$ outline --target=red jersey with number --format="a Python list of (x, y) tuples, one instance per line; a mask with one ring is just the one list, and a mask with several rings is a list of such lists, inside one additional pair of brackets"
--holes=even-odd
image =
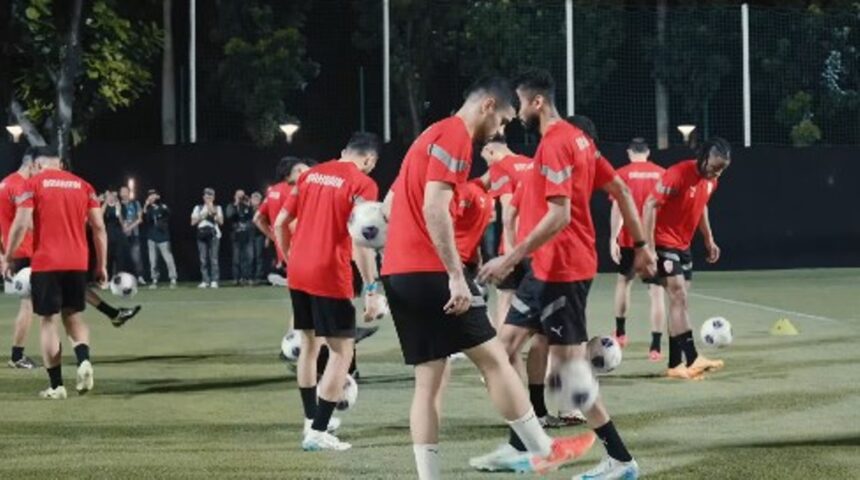
[[(27, 180), (16, 171), (6, 177), (0, 183), (0, 233), (2, 236), (4, 246), (8, 247), (10, 238), (11, 228), (17, 210), (15, 198), (21, 195), (21, 191)], [(13, 254), (13, 259), (31, 258), (33, 246), (32, 232), (28, 230), (20, 246)]]
[(431, 240), (424, 218), (423, 211), (425, 187), (429, 181), (443, 182), (455, 186), (466, 182), (472, 159), (472, 140), (462, 119), (454, 115), (430, 126), (414, 141), (403, 160), (398, 179), (394, 185), (394, 195), (382, 271), (384, 275), (415, 272), (445, 272), (445, 268)]
[(489, 170), (490, 174), (490, 187), (489, 192), (495, 199), (505, 194), (513, 194), (522, 183), (529, 175), (533, 169), (534, 164), (531, 158), (521, 155), (509, 155), (490, 166)]
[[(617, 170), (617, 174), (626, 183), (629, 188), (638, 212), (641, 218), (645, 202), (663, 175), (665, 169), (649, 161), (631, 163)], [(619, 235), (617, 241), (620, 247), (627, 248), (633, 248), (634, 241), (625, 225)]]
[(695, 160), (687, 160), (674, 165), (665, 171), (661, 180), (654, 188), (653, 193), (659, 207), (655, 225), (654, 242), (658, 247), (686, 250), (690, 248), (691, 242), (711, 195), (716, 190), (718, 183), (716, 179), (706, 179), (699, 174), (698, 168)]
[(378, 186), (352, 162), (330, 161), (315, 166), (302, 174), (284, 204), (284, 208), (297, 220), (295, 232), (292, 236), (287, 267), (290, 288), (319, 296), (350, 300), (353, 296), (352, 241), (347, 228), (348, 220), (354, 206), (364, 201), (376, 201), (378, 196)]
[(600, 154), (592, 140), (579, 129), (564, 121), (558, 121), (545, 132), (536, 152), (534, 168), (530, 178), (525, 184), (520, 205), (520, 221), (518, 234), (526, 235), (533, 230), (548, 211), (547, 200), (553, 197), (565, 197), (570, 199), (570, 223), (551, 239), (533, 252), (532, 266), (536, 279), (547, 282), (569, 282), (592, 279), (597, 273), (597, 256), (595, 246), (595, 235), (590, 208), (590, 200), (594, 190), (603, 186), (615, 177), (615, 170)]
[(99, 208), (99, 203), (94, 190), (90, 184), (67, 171), (48, 169), (28, 179), (16, 201), (18, 208), (33, 208), (33, 253), (31, 262), (32, 272), (57, 271), (88, 271), (88, 251), (86, 231), (86, 224), (89, 210)]
[(479, 178), (471, 181), (458, 185), (452, 207), (452, 217), (454, 221), (455, 238), (458, 251), (462, 262), (476, 264), (478, 260), (478, 247), (492, 216), (494, 208), (493, 199)]
[[(286, 181), (282, 181), (268, 188), (264, 199), (259, 206), (258, 211), (260, 215), (265, 215), (269, 222), (269, 228), (272, 232), (277, 217), (292, 189), (292, 185), (289, 185)], [(278, 260), (282, 263), (285, 260), (280, 249), (275, 248)]]

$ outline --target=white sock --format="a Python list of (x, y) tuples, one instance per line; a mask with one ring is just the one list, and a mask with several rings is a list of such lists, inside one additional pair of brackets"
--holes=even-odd
[(522, 418), (508, 422), (509, 425), (519, 437), (529, 452), (541, 456), (547, 456), (551, 453), (552, 443), (552, 439), (545, 432), (541, 426), (538, 419), (535, 414), (534, 410), (531, 408)]
[(440, 480), (439, 457), (439, 449), (438, 444), (414, 444), (413, 449), (419, 480)]

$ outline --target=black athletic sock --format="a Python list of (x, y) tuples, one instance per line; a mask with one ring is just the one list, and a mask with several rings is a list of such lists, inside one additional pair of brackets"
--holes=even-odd
[(625, 328), (626, 324), (626, 317), (622, 316), (623, 317), (616, 317), (616, 335), (619, 336), (626, 335), (626, 332)]
[(661, 350), (661, 342), (662, 332), (651, 332), (652, 338), (651, 343), (650, 350), (660, 352)]
[(51, 389), (53, 389), (63, 385), (62, 373), (61, 369), (61, 365), (57, 365), (57, 366), (46, 369), (49, 376)]
[(544, 393), (544, 384), (529, 384), (528, 388), (529, 390), (530, 401), (533, 407), (536, 416), (539, 418), (546, 416), (548, 412), (545, 402)]
[(526, 452), (527, 449), (520, 438), (512, 428), (509, 428), (509, 444), (513, 447), (520, 452)]
[(611, 420), (604, 425), (593, 430), (604, 445), (608, 455), (618, 461), (625, 462), (631, 462), (632, 458)]
[(670, 369), (676, 367), (682, 363), (682, 358), (683, 352), (681, 344), (681, 339), (682, 335), (669, 337), (669, 345), (668, 366)]
[(694, 363), (698, 356), (697, 351), (693, 337), (692, 331), (688, 331), (680, 335), (681, 339), (680, 342), (686, 361), (686, 365), (689, 366)]
[(317, 399), (316, 386), (311, 387), (301, 387), (299, 388), (304, 410), (305, 419), (314, 419), (316, 415), (317, 405)]
[(334, 411), (337, 402), (331, 402), (321, 398), (319, 398), (315, 417), (311, 429), (322, 432), (327, 432), (328, 425)]
[(17, 346), (13, 346), (11, 350), (11, 360), (12, 362), (16, 362), (22, 358), (23, 358), (24, 348), (24, 347)]
[(85, 344), (79, 344), (73, 348), (77, 359), (77, 364), (80, 366), (82, 362), (90, 359), (89, 345)]
[(119, 314), (119, 310), (113, 307), (106, 302), (102, 300), (98, 305), (96, 305), (97, 310), (104, 314), (109, 318), (112, 319), (116, 318)]

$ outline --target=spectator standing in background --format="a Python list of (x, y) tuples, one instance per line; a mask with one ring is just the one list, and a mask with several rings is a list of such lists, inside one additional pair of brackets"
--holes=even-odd
[(243, 190), (239, 189), (234, 193), (234, 201), (226, 207), (226, 218), (231, 224), (232, 264), (232, 272), (235, 286), (249, 284), (252, 278), (252, 271), (253, 245), (251, 240), (252, 230), (255, 230), (253, 223), (254, 212), (251, 207), (249, 199)]
[(140, 228), (139, 227), (143, 220), (143, 210), (140, 203), (132, 198), (131, 191), (126, 185), (120, 188), (120, 197), (123, 228), (123, 232), (127, 239), (125, 256), (126, 254), (130, 260), (130, 264), (134, 269), (133, 273), (138, 279), (139, 285), (146, 285), (143, 275), (144, 271), (142, 259), (140, 236)]
[(221, 235), (220, 228), (224, 221), (223, 209), (215, 203), (215, 190), (207, 187), (204, 191), (202, 204), (195, 206), (191, 216), (191, 225), (197, 228), (196, 232), (201, 274), (201, 282), (197, 288), (218, 288), (219, 274), (219, 247)]
[[(265, 254), (265, 249), (267, 245), (267, 239), (258, 228), (252, 228), (251, 232), (251, 241), (253, 254), (252, 257), (252, 284), (262, 281), (265, 271), (264, 260)], [(251, 194), (250, 203), (253, 216), (258, 211), (262, 202), (262, 194), (256, 191)]]
[(170, 211), (167, 205), (163, 203), (157, 190), (151, 188), (148, 192), (144, 207), (144, 220), (146, 227), (148, 252), (151, 274), (151, 289), (156, 289), (159, 277), (158, 260), (158, 252), (166, 265), (170, 282), (170, 289), (175, 288), (177, 283), (177, 275), (176, 268), (170, 245), (169, 222)]
[(112, 277), (119, 272), (124, 271), (127, 267), (126, 263), (127, 239), (123, 231), (122, 215), (121, 206), (116, 192), (108, 190), (104, 193), (104, 197), (102, 207), (103, 213), (103, 217), (106, 228), (108, 244), (107, 261), (107, 267), (108, 275)]

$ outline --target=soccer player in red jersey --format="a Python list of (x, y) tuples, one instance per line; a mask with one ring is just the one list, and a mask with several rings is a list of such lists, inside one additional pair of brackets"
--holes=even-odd
[[(15, 198), (21, 194), (21, 189), (26, 182), (37, 171), (32, 156), (32, 151), (28, 150), (23, 157), (20, 168), (0, 181), (0, 237), (3, 245), (9, 246), (9, 235), (16, 211)], [(14, 326), (11, 356), (8, 362), (8, 367), (20, 369), (32, 369), (36, 367), (35, 363), (24, 354), (24, 346), (32, 321), (32, 302), (30, 298), (22, 298), (19, 303), (19, 309)], [(32, 233), (28, 231), (21, 245), (12, 255), (11, 271), (13, 275), (22, 269), (30, 266), (30, 258), (32, 254)]]
[[(523, 258), (532, 255), (532, 270), (517, 290), (517, 297), (524, 300), (522, 309), (512, 308), (500, 335), (509, 355), (518, 351), (523, 342), (536, 331), (543, 331), (549, 341), (551, 364), (561, 365), (569, 360), (587, 360), (586, 302), (591, 282), (597, 271), (595, 236), (590, 210), (590, 198), (597, 188), (603, 189), (618, 201), (623, 217), (635, 240), (637, 249), (634, 264), (638, 272), (651, 273), (654, 269), (654, 257), (646, 247), (644, 235), (630, 191), (594, 145), (594, 132), (585, 132), (560, 117), (554, 105), (554, 82), (547, 71), (530, 69), (518, 79), (517, 88), (520, 104), (519, 117), (528, 128), (539, 128), (542, 138), (535, 155), (532, 175), (525, 185), (520, 208), (519, 228), (527, 235), (511, 251), (484, 264), (480, 277), (497, 282), (508, 275)], [(584, 413), (594, 431), (606, 448), (607, 455), (597, 468), (587, 473), (589, 478), (637, 478), (638, 466), (626, 448), (599, 397), (593, 407)], [(512, 431), (510, 443), (489, 454), (469, 462), (478, 469), (504, 469), (524, 446), (517, 432)]]
[(39, 394), (46, 399), (65, 399), (66, 394), (61, 371), (61, 344), (57, 329), (57, 319), (61, 318), (67, 334), (72, 339), (78, 364), (76, 389), (80, 395), (93, 389), (93, 370), (89, 354), (89, 330), (82, 317), (86, 303), (88, 256), (86, 224), (92, 228), (96, 255), (95, 279), (103, 285), (107, 280), (106, 265), (106, 233), (98, 200), (92, 187), (82, 179), (62, 169), (60, 159), (55, 150), (49, 147), (39, 147), (33, 155), (40, 171), (26, 182), (16, 200), (18, 210), (11, 229), (8, 247), (3, 256), (3, 271), (7, 272), (14, 255), (29, 230), (33, 230), (33, 248), (31, 281), (33, 312), (41, 317), (41, 342), (44, 363), (50, 379), (50, 387)]
[(688, 292), (692, 274), (691, 241), (697, 229), (703, 234), (707, 254), (706, 261), (713, 264), (720, 258), (720, 250), (715, 242), (709, 219), (707, 204), (717, 187), (719, 178), (731, 163), (731, 148), (728, 142), (720, 138), (713, 138), (702, 145), (695, 160), (683, 161), (669, 168), (646, 201), (643, 213), (643, 219), (647, 235), (652, 238), (658, 260), (656, 277), (649, 281), (665, 286), (669, 299), (669, 356), (667, 377), (694, 380), (702, 378), (705, 371), (723, 368), (724, 362), (720, 360), (712, 360), (699, 355), (696, 349), (688, 309)]
[(493, 199), (488, 192), (481, 178), (477, 178), (457, 186), (455, 197), (456, 202), (452, 206), (457, 211), (451, 213), (454, 220), (455, 241), (462, 261), (466, 268), (471, 268), (476, 276), (478, 267), (482, 262), (481, 253), (479, 247), (484, 234), (495, 212), (495, 205)]
[(415, 388), (410, 414), (410, 429), (419, 480), (438, 479), (440, 466), (438, 441), (440, 418), (437, 399), (441, 392), (447, 357), (461, 351), (481, 370), (494, 406), (518, 433), (532, 455), (522, 457), (517, 467), (521, 471), (545, 471), (584, 453), (594, 440), (593, 435), (569, 439), (551, 439), (543, 430), (529, 403), (528, 397), (499, 342), (487, 315), (485, 302), (473, 277), (464, 269), (457, 248), (450, 208), (457, 186), (466, 182), (471, 166), (473, 141), (479, 143), (502, 133), (505, 125), (514, 117), (512, 93), (508, 82), (497, 77), (486, 77), (476, 82), (467, 90), (464, 103), (454, 115), (432, 124), (415, 140), (405, 156), (394, 189), (388, 235), (382, 270), (385, 288), (405, 362), (414, 366)]
[[(267, 189), (265, 197), (254, 217), (254, 223), (274, 246), (275, 242), (273, 226), (276, 219), (293, 186), (301, 175), (317, 162), (309, 160), (303, 160), (296, 157), (287, 156), (281, 159), (277, 165), (275, 172), (278, 182)], [(285, 260), (282, 256), (282, 252), (275, 248), (279, 264), (284, 264)], [(295, 227), (291, 223), (290, 228)]]
[[(327, 432), (337, 426), (330, 423), (336, 405), (342, 396), (344, 384), (353, 355), (356, 324), (353, 303), (353, 275), (350, 263), (354, 255), (364, 284), (365, 295), (365, 319), (374, 319), (379, 303), (373, 301), (377, 294), (375, 251), (354, 245), (347, 229), (347, 222), (355, 204), (365, 201), (377, 201), (378, 187), (368, 175), (376, 165), (379, 154), (379, 142), (373, 134), (355, 133), (343, 151), (340, 159), (319, 164), (302, 174), (293, 188), (274, 224), (277, 244), (287, 259), (288, 275), (296, 330), (301, 331), (302, 343), (298, 363), (297, 379), (305, 413), (303, 449), (307, 451), (329, 450), (342, 451), (352, 446)], [(319, 397), (317, 393), (317, 356), (324, 342), (329, 348), (329, 359), (319, 384)], [(293, 219), (298, 220), (287, 253), (284, 228)]]
[[(614, 335), (622, 348), (627, 345), (626, 326), (626, 319), (630, 298), (631, 288), (636, 275), (633, 268), (634, 250), (632, 237), (624, 225), (617, 203), (613, 202), (610, 217), (611, 228), (610, 239), (610, 251), (612, 259), (618, 266), (618, 275), (616, 283), (614, 301), (616, 324)], [(627, 150), (629, 164), (616, 171), (630, 189), (638, 212), (641, 214), (645, 201), (662, 176), (664, 169), (649, 160), (650, 151), (644, 139), (634, 137)], [(650, 315), (652, 339), (649, 351), (649, 360), (658, 361), (662, 358), (661, 349), (661, 339), (665, 315), (664, 289), (659, 285), (651, 285), (649, 289), (650, 303)]]

